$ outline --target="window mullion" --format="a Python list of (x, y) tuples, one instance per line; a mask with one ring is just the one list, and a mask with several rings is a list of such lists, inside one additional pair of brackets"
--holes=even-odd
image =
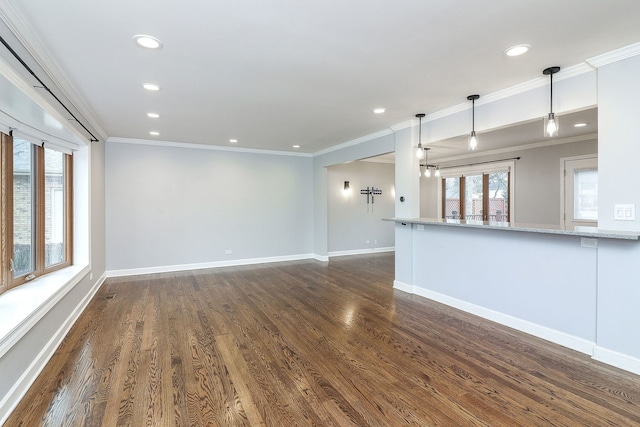
[(483, 176), (483, 199), (482, 206), (483, 204), (482, 213), (482, 221), (489, 221), (489, 200), (490, 196), (489, 191), (489, 174), (485, 173)]
[(36, 220), (35, 227), (35, 252), (36, 256), (35, 265), (35, 272), (36, 276), (43, 274), (45, 267), (45, 180), (45, 172), (44, 149), (38, 145), (34, 147), (36, 154), (36, 189), (35, 216)]
[(7, 290), (11, 281), (10, 261), (13, 251), (11, 250), (13, 243), (12, 239), (13, 233), (13, 212), (12, 207), (13, 189), (11, 176), (13, 176), (12, 137), (3, 133), (0, 136), (0, 236), (0, 293)]

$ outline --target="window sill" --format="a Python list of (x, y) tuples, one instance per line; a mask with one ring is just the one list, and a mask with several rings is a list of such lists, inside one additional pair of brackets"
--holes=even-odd
[(0, 358), (12, 348), (35, 324), (83, 278), (89, 273), (90, 269), (88, 265), (73, 266), (53, 272), (10, 290), (0, 295)]

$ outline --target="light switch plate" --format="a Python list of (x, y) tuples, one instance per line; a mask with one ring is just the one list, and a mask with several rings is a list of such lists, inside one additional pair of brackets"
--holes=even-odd
[(635, 221), (635, 204), (614, 204), (614, 220), (627, 221)]

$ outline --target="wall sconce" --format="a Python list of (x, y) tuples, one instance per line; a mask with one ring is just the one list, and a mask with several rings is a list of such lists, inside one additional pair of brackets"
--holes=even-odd
[(425, 154), (423, 148), (421, 141), (421, 134), (422, 126), (421, 122), (423, 117), (425, 117), (425, 113), (419, 113), (415, 116), (419, 118), (419, 141), (416, 152), (416, 156), (421, 160), (423, 159)]
[(350, 189), (350, 185), (349, 181), (344, 181), (344, 191), (346, 191)]
[(476, 150), (478, 143), (477, 138), (475, 130), (475, 100), (479, 99), (480, 95), (474, 94), (476, 95), (469, 95), (466, 99), (472, 101), (472, 130), (468, 140), (468, 150)]
[(556, 66), (546, 68), (543, 72), (544, 75), (549, 75), (550, 79), (550, 112), (544, 120), (544, 135), (547, 137), (551, 137), (558, 136), (558, 129), (559, 131), (558, 121), (553, 112), (553, 74), (554, 74), (560, 71), (560, 67)]

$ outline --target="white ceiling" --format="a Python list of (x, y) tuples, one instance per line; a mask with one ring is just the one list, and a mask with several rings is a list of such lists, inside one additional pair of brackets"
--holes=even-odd
[[(311, 153), (389, 128), (422, 112), (429, 114), (460, 104), (472, 93), (489, 94), (541, 76), (542, 69), (552, 65), (570, 67), (590, 58), (640, 41), (640, 0), (496, 0), (488, 1), (420, 0), (280, 1), (146, 0), (89, 1), (85, 0), (0, 0), (0, 8), (35, 52), (47, 52), (42, 61), (83, 112), (96, 127), (103, 129), (108, 137), (146, 139), (227, 146), (231, 137), (240, 141), (233, 146)], [(149, 51), (133, 45), (133, 34), (151, 34), (165, 43), (161, 50)], [(534, 48), (523, 57), (509, 58), (503, 55), (504, 48), (521, 43), (530, 43)], [(161, 92), (151, 93), (141, 89), (141, 83), (151, 81), (162, 85)], [(372, 114), (372, 107), (385, 106), (388, 111), (381, 115)], [(145, 114), (150, 111), (160, 113), (160, 119), (148, 119)], [(150, 129), (160, 131), (158, 138), (149, 136)]]

